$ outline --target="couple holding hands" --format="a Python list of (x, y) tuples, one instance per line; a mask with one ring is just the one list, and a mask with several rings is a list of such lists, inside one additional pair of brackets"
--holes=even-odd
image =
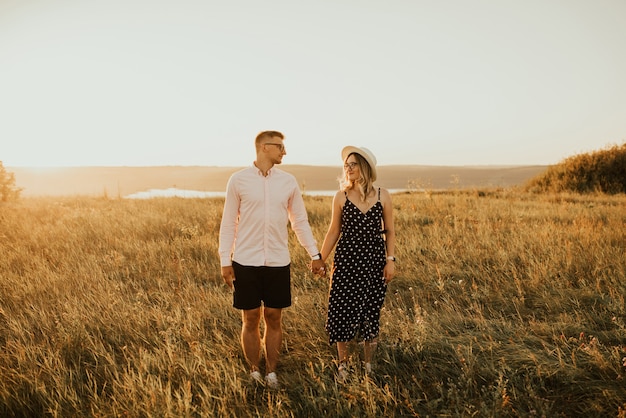
[[(233, 174), (228, 182), (220, 229), (219, 250), (222, 277), (227, 285), (233, 289), (233, 306), (242, 312), (241, 344), (250, 368), (250, 378), (273, 389), (281, 387), (276, 372), (282, 341), (282, 309), (291, 305), (290, 262), (287, 223), (291, 225), (299, 242), (312, 257), (310, 271), (321, 276), (326, 276), (326, 262), (334, 248), (326, 325), (330, 344), (336, 344), (338, 357), (337, 379), (342, 382), (349, 378), (349, 342), (358, 339), (364, 342), (363, 358), (366, 372), (370, 374), (379, 331), (379, 320), (388, 282), (395, 276), (395, 237), (391, 196), (387, 190), (373, 185), (377, 177), (375, 156), (367, 148), (350, 146), (342, 148), (343, 172), (339, 189), (333, 198), (331, 221), (320, 251), (309, 226), (306, 209), (295, 176), (276, 168), (286, 153), (283, 134), (277, 131), (263, 131), (255, 138), (256, 158), (253, 165)], [(260, 365), (262, 342), (265, 354), (265, 379), (261, 373)], [(265, 332), (262, 340), (260, 333), (261, 316), (265, 323)]]

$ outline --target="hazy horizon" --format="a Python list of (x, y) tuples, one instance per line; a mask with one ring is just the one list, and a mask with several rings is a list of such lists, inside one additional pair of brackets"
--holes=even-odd
[[(51, 165), (29, 166), (4, 166), (9, 169), (13, 168), (39, 170), (75, 168), (156, 168), (179, 167), (193, 168), (197, 167), (229, 169), (244, 168), (252, 165), (252, 160), (249, 164), (233, 165), (226, 166), (206, 164), (205, 165), (197, 164), (188, 165), (182, 164), (152, 165), (61, 165), (55, 166)], [(407, 163), (405, 164), (377, 164), (377, 167), (437, 167), (452, 168), (456, 167), (471, 168), (504, 168), (527, 167), (546, 167), (553, 164), (483, 164), (469, 165), (423, 164), (413, 164)], [(337, 168), (343, 167), (340, 163), (334, 164), (302, 164), (290, 163), (288, 164), (278, 164), (274, 167), (283, 167), (298, 166), (302, 167)]]
[[(27, 196), (58, 195), (102, 195), (125, 196), (150, 190), (161, 190), (173, 189), (194, 192), (224, 192), (230, 175), (243, 167), (179, 166), (125, 167), (69, 167), (43, 168), (9, 168), (15, 175), (17, 187), (24, 189), (23, 194)], [(547, 166), (469, 167), (402, 165), (378, 166), (378, 185), (390, 189), (428, 188), (435, 189), (478, 187), (508, 187), (520, 184), (544, 170)], [(336, 190), (338, 185), (337, 180), (342, 171), (342, 166), (282, 165), (281, 168), (295, 176), (303, 192)]]

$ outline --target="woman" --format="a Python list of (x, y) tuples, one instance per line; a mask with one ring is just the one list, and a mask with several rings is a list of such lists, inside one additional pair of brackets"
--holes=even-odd
[(340, 189), (333, 198), (331, 222), (321, 249), (322, 260), (326, 260), (337, 244), (334, 257), (326, 328), (331, 344), (337, 344), (338, 360), (338, 379), (343, 382), (348, 376), (348, 343), (354, 339), (364, 340), (365, 371), (371, 374), (371, 362), (377, 343), (380, 313), (384, 300), (387, 284), (395, 275), (395, 237), (391, 196), (386, 189), (373, 186), (376, 179), (376, 157), (365, 147), (346, 146), (341, 153), (344, 164), (344, 175), (340, 183)]

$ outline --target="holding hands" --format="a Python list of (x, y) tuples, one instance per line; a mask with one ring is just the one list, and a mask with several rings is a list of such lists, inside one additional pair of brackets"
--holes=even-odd
[(323, 260), (319, 259), (320, 260), (312, 260), (310, 266), (310, 271), (315, 274), (322, 277), (326, 275), (326, 268), (325, 263)]

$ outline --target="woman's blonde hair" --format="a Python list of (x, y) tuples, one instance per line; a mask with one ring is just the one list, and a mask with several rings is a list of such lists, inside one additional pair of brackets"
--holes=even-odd
[(351, 153), (345, 158), (344, 165), (351, 155), (355, 156), (357, 164), (359, 168), (360, 177), (354, 181), (350, 180), (347, 172), (344, 167), (343, 175), (340, 179), (340, 190), (345, 191), (352, 189), (355, 189), (359, 191), (361, 201), (364, 202), (373, 189), (372, 172), (370, 165), (359, 153)]

